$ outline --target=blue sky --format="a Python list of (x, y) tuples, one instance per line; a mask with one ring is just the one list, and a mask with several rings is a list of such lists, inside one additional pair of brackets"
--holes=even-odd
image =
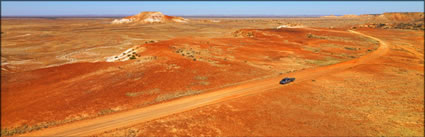
[(60, 1), (42, 2), (44, 1), (25, 2), (1, 1), (1, 16), (64, 16), (87, 15), (93, 15), (97, 16), (106, 15), (131, 15), (136, 14), (142, 11), (160, 11), (167, 15), (248, 15), (268, 15), (272, 16), (281, 15), (328, 15), (332, 14), (336, 15), (351, 14), (379, 14), (385, 12), (424, 12), (424, 1), (412, 1), (408, 2), (398, 1), (383, 1), (379, 2), (361, 1), (333, 1), (324, 2), (304, 1), (300, 2), (290, 1), (270, 1), (266, 2), (254, 1), (234, 1), (230, 2), (220, 1), (169, 1), (155, 2), (145, 1), (133, 2), (129, 1), (125, 2), (107, 1), (73, 1)]

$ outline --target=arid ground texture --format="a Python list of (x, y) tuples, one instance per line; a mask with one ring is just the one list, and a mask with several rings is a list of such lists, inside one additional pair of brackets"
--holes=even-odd
[[(165, 16), (168, 22), (161, 22), (162, 14), (157, 13), (148, 19), (154, 23), (127, 23), (143, 15), (139, 15), (118, 20), (114, 18), (1, 18), (1, 136), (225, 136), (424, 136), (424, 46), (423, 13), (407, 14), (392, 13), (383, 15), (304, 18), (186, 18)], [(285, 77), (297, 78), (293, 83), (282, 85), (278, 82)]]

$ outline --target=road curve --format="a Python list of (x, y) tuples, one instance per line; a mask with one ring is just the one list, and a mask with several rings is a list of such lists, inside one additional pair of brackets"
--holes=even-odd
[(68, 124), (62, 126), (54, 127), (21, 135), (22, 136), (88, 136), (119, 128), (126, 127), (173, 114), (186, 111), (207, 105), (216, 103), (231, 99), (256, 93), (284, 86), (277, 83), (284, 77), (295, 77), (298, 79), (293, 83), (297, 83), (316, 78), (320, 76), (345, 70), (351, 67), (362, 64), (366, 64), (387, 53), (388, 49), (387, 44), (383, 41), (374, 37), (350, 30), (350, 32), (363, 36), (371, 38), (380, 42), (380, 47), (376, 50), (368, 54), (352, 60), (332, 65), (315, 68), (311, 68), (296, 72), (282, 75), (257, 81), (254, 81), (202, 94), (182, 98), (146, 107), (99, 117), (92, 119), (80, 121)]

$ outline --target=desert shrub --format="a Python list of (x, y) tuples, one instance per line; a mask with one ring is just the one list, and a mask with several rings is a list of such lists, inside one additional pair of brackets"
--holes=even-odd
[(137, 135), (140, 131), (136, 129), (131, 128), (126, 131), (124, 136), (127, 137), (136, 137)]
[(325, 36), (320, 36), (309, 33), (307, 35), (308, 38), (312, 38), (323, 39), (327, 39), (327, 37)]
[(308, 38), (313, 38), (313, 34), (309, 33), (306, 35)]
[(136, 59), (136, 58), (133, 54), (130, 58), (129, 56), (129, 59)]
[(249, 32), (245, 35), (249, 37), (254, 37), (254, 34), (251, 32)]
[(346, 47), (344, 47), (345, 49), (350, 50), (358, 50), (356, 48)]
[(99, 110), (98, 115), (103, 115), (108, 114), (114, 112), (116, 112), (112, 109), (105, 109), (100, 111)]
[(155, 43), (157, 41), (151, 40), (149, 41), (145, 41), (145, 44), (151, 43)]

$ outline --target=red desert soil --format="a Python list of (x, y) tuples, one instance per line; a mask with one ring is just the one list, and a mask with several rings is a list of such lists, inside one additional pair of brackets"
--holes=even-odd
[[(19, 28), (10, 24), (2, 36), (2, 61), (7, 60), (9, 64), (2, 64), (1, 121), (2, 135), (13, 135), (48, 128), (37, 133), (49, 132), (57, 128), (67, 128), (87, 122), (86, 119), (103, 122), (105, 118), (116, 118), (144, 110), (139, 108), (157, 108), (154, 106), (165, 106), (171, 102), (201, 98), (200, 102), (191, 104), (188, 108), (177, 107), (172, 110), (162, 111), (164, 115), (173, 115), (146, 122), (132, 127), (109, 132), (100, 136), (122, 135), (158, 136), (163, 135), (256, 135), (260, 136), (273, 135), (422, 135), (423, 131), (423, 31), (360, 29), (359, 32), (379, 38), (380, 42), (360, 34), (342, 29), (303, 28), (259, 29), (260, 21), (249, 27), (235, 31), (234, 27), (252, 20), (222, 20), (221, 25), (197, 23), (147, 26), (105, 26), (113, 35), (105, 35), (102, 41), (109, 49), (97, 54), (88, 54), (87, 49), (100, 50), (97, 46), (85, 47), (84, 41), (92, 44), (100, 42), (76, 37), (77, 41), (65, 43), (63, 48), (78, 46), (79, 53), (72, 52), (63, 56), (67, 61), (66, 63), (50, 58), (64, 55), (55, 46), (43, 45), (33, 49), (25, 49), (35, 53), (24, 56), (17, 46), (27, 46), (29, 37), (37, 42), (45, 40), (54, 45), (61, 45), (58, 38), (66, 40), (75, 32), (87, 37), (98, 37), (97, 33), (106, 30), (88, 26), (82, 33), (82, 26), (65, 28), (64, 32), (52, 30), (44, 24), (35, 28), (43, 31), (33, 31), (14, 33)], [(160, 41), (138, 41), (137, 47), (130, 44), (141, 35), (132, 32), (122, 32), (140, 28), (160, 32), (151, 34), (161, 36)], [(286, 86), (277, 85), (278, 80), (285, 76), (296, 76), (296, 82)], [(223, 98), (209, 96), (223, 92), (230, 93), (222, 95), (246, 95), (239, 98)], [(114, 58), (119, 56), (128, 61), (105, 62), (104, 55)], [(130, 40), (114, 47), (110, 37), (121, 39)], [(243, 88), (252, 86), (256, 88), (235, 92), (232, 88)], [(144, 121), (153, 119), (152, 114), (138, 119)], [(211, 32), (218, 29), (220, 33), (207, 34), (193, 32)], [(206, 105), (202, 101), (212, 102), (225, 101), (221, 103)], [(37, 60), (31, 61), (32, 55), (43, 56)], [(196, 27), (197, 31), (181, 33)], [(59, 19), (57, 22), (65, 23), (71, 21)], [(27, 65), (38, 61), (43, 62), (37, 65)], [(267, 90), (262, 87), (257, 84), (272, 88)], [(131, 34), (124, 38), (122, 33)], [(129, 47), (131, 52), (123, 53)], [(379, 44), (383, 47), (375, 51)], [(117, 126), (130, 126), (125, 123)], [(389, 47), (382, 46), (384, 41)], [(222, 33), (230, 30), (234, 33)], [(209, 100), (202, 100), (207, 95)], [(103, 20), (105, 24), (111, 21)]]
[[(423, 57), (424, 51), (424, 31), (419, 31), (364, 29), (356, 31), (381, 39), (381, 47), (376, 51), (360, 59), (315, 69), (308, 69), (300, 72), (311, 72), (305, 75), (292, 74), (298, 78), (294, 83), (276, 88), (262, 90), (258, 89), (255, 94), (232, 99), (161, 118), (129, 127), (107, 132), (98, 136), (203, 136), (293, 136), (422, 136), (424, 132), (424, 61)], [(340, 70), (323, 73), (317, 73), (328, 68), (334, 68), (341, 65)]]
[[(198, 107), (222, 101), (234, 99), (234, 98), (253, 94), (259, 91), (269, 90), (281, 87), (282, 86), (275, 83), (280, 80), (282, 76), (275, 77), (263, 80), (251, 82), (232, 87), (219, 90), (205, 94), (180, 99), (140, 109), (128, 111), (124, 113), (102, 117), (96, 119), (79, 122), (73, 124), (33, 133), (34, 134), (26, 134), (32, 136), (46, 135), (47, 136), (85, 136), (110, 130), (131, 125), (167, 115), (189, 110)], [(379, 49), (369, 54), (356, 59), (341, 63), (317, 68), (312, 68), (293, 73), (287, 74), (284, 76), (296, 77), (299, 79), (296, 83), (307, 81), (317, 77), (342, 71), (348, 68), (372, 62), (377, 58), (387, 53), (388, 49), (388, 45), (384, 42), (372, 37), (371, 38), (381, 42), (381, 45)], [(352, 31), (357, 34), (362, 35), (363, 34)], [(366, 37), (370, 37), (368, 36), (364, 35)]]
[(375, 40), (347, 32), (329, 31), (316, 29), (298, 28), (284, 28), (282, 29), (243, 29), (234, 33), (234, 37), (212, 38), (181, 37), (133, 47), (137, 52), (127, 55), (136, 55), (137, 59), (121, 62), (97, 62), (93, 63), (81, 62), (15, 73), (2, 73), (2, 122), (2, 128), (7, 128), (6, 133), (22, 133), (107, 114), (151, 105), (185, 96), (194, 95), (215, 90), (249, 81), (271, 77), (307, 68), (322, 66), (333, 64), (354, 58), (375, 50), (378, 44)]
[[(209, 135), (256, 135), (260, 136), (289, 135), (301, 136), (308, 135), (420, 135), (423, 122), (420, 113), (410, 113), (415, 119), (407, 119), (398, 113), (391, 113), (387, 115), (402, 116), (391, 119), (391, 123), (382, 125), (378, 123), (374, 125), (370, 118), (384, 123), (387, 121), (380, 121), (379, 113), (387, 112), (385, 108), (370, 110), (371, 104), (364, 103), (374, 103), (379, 106), (393, 102), (358, 101), (357, 97), (381, 98), (389, 96), (379, 96), (380, 90), (370, 91), (357, 90), (367, 95), (352, 95), (352, 91), (339, 89), (349, 93), (336, 93), (332, 90), (333, 96), (318, 92), (319, 96), (314, 96), (315, 90), (308, 86), (304, 86), (301, 84), (312, 84), (310, 80), (316, 80), (324, 85), (328, 84), (327, 81), (355, 80), (363, 77), (349, 74), (354, 72), (375, 73), (369, 70), (362, 72), (362, 68), (374, 68), (378, 60), (383, 63), (382, 59), (391, 55), (391, 49), (395, 47), (389, 45), (384, 41), (371, 37), (381, 43), (379, 49), (365, 56), (345, 62), (317, 68), (312, 68), (284, 75), (300, 79), (289, 86), (283, 86), (272, 83), (279, 80), (281, 76), (248, 83), (208, 93), (167, 102), (152, 106), (86, 121), (78, 122), (68, 125), (38, 132), (28, 135), (85, 136), (135, 124), (179, 112), (183, 113), (163, 118), (138, 125), (133, 128), (104, 134), (100, 136), (134, 135), (138, 133), (142, 136), (175, 135), (190, 135), (194, 136)], [(413, 108), (423, 112), (423, 107), (417, 106), (421, 99), (413, 101), (411, 107), (389, 111), (408, 111)], [(407, 128), (398, 129), (398, 124), (408, 123)], [(393, 89), (385, 92), (391, 95), (400, 92)], [(397, 90), (404, 86), (391, 86)], [(359, 35), (368, 36), (361, 33), (350, 31)], [(355, 86), (359, 84), (348, 83), (349, 86)], [(328, 88), (333, 86), (318, 86), (322, 88)], [(281, 100), (282, 95), (289, 100)], [(337, 107), (343, 105), (351, 109)], [(382, 82), (373, 86), (382, 86)], [(368, 74), (363, 74), (366, 80)], [(368, 116), (363, 118), (364, 112)], [(329, 90), (320, 90), (324, 93)], [(336, 102), (327, 102), (328, 99)], [(337, 77), (343, 76), (344, 80)], [(390, 95), (389, 99), (395, 99)], [(337, 100), (342, 98), (344, 102)], [(412, 124), (412, 120), (418, 120)], [(370, 124), (360, 125), (366, 122)], [(411, 98), (410, 94), (405, 96)], [(206, 107), (196, 108), (207, 105)], [(354, 99), (352, 103), (350, 98)], [(395, 105), (391, 107), (399, 107)], [(191, 111), (183, 112), (192, 109)]]

